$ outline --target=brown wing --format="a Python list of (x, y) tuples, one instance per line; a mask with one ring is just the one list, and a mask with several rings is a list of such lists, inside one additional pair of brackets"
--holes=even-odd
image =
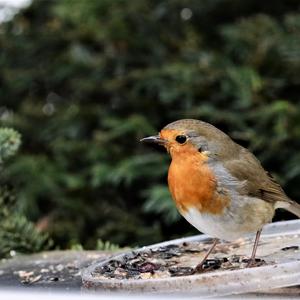
[(286, 201), (289, 202), (291, 201), (284, 192), (281, 187), (269, 173), (265, 171), (256, 157), (245, 148), (241, 147), (237, 158), (225, 162), (225, 167), (233, 176), (242, 181), (246, 181), (242, 191), (240, 192), (246, 195), (250, 195), (264, 200), (268, 202)]

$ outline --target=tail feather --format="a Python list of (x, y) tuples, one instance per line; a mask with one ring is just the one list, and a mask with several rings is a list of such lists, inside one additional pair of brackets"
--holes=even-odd
[(277, 202), (276, 208), (282, 208), (290, 212), (295, 215), (299, 218), (300, 218), (300, 204), (297, 203), (293, 201), (286, 202), (280, 201), (281, 202)]

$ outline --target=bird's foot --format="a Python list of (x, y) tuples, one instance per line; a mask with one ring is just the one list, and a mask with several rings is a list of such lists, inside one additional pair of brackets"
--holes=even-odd
[(257, 267), (267, 264), (266, 263), (264, 260), (257, 258), (251, 258), (247, 259), (243, 259), (242, 261), (243, 263), (247, 263), (246, 268), (250, 268)]
[(193, 271), (193, 274), (197, 274), (206, 272), (219, 269), (224, 262), (229, 261), (225, 258), (221, 258), (223, 259), (207, 259), (204, 261), (203, 261), (196, 266)]

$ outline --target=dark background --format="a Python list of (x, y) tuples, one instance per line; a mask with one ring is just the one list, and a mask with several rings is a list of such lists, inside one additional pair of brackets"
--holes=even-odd
[[(23, 10), (11, 21), (0, 24), (0, 119), (3, 126), (15, 128), (22, 136), (22, 145), (17, 155), (7, 161), (1, 173), (1, 182), (14, 198), (14, 218), (25, 218), (53, 242), (31, 248), (29, 236), (24, 249), (22, 238), (7, 248), (34, 251), (48, 247), (57, 248), (83, 247), (91, 250), (107, 241), (122, 246), (144, 245), (198, 232), (178, 215), (169, 195), (166, 180), (169, 157), (164, 151), (141, 145), (138, 140), (146, 135), (156, 134), (161, 127), (172, 121), (183, 118), (195, 118), (210, 122), (227, 133), (235, 140), (255, 153), (264, 165), (282, 185), (291, 198), (300, 200), (300, 112), (299, 108), (300, 82), (300, 6), (298, 0), (267, 1), (255, 0), (177, 0), (167, 1), (145, 0), (88, 0), (62, 0), (58, 1), (34, 1), (31, 6)], [(290, 214), (280, 211), (276, 214), (276, 220), (292, 218)], [(13, 226), (10, 239), (19, 231)]]

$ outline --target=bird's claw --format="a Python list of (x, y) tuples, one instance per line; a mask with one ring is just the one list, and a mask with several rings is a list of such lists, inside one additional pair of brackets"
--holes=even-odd
[(264, 260), (256, 258), (251, 258), (249, 259), (245, 259), (242, 261), (247, 263), (246, 268), (250, 268), (262, 266), (263, 265), (267, 263)]

